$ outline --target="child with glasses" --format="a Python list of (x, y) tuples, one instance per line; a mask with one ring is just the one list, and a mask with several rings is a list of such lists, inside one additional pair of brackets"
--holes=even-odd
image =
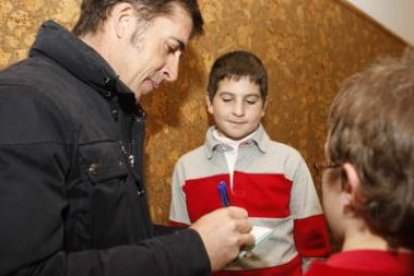
[(334, 235), (342, 241), (342, 252), (332, 255), (326, 263), (314, 262), (306, 275), (348, 275), (357, 276), (380, 275), (414, 275), (414, 106), (414, 51), (408, 51), (402, 59), (385, 59), (362, 72), (352, 76), (344, 82), (330, 109), (328, 138), (325, 146), (327, 159), (332, 163), (324, 172), (322, 177), (323, 203), (327, 218)]

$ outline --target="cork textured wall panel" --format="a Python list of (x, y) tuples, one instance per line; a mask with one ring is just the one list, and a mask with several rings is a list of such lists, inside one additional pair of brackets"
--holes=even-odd
[[(148, 114), (146, 140), (145, 172), (152, 217), (156, 223), (167, 223), (170, 200), (170, 185), (174, 164), (181, 155), (203, 143), (206, 129), (212, 122), (206, 112), (205, 99), (208, 72), (215, 58), (228, 51), (242, 49), (251, 51), (260, 57), (268, 69), (269, 81), (269, 103), (263, 122), (271, 138), (297, 148), (305, 158), (310, 167), (316, 162), (324, 160), (323, 151), (328, 107), (337, 90), (338, 86), (345, 77), (359, 70), (379, 57), (386, 55), (394, 56), (401, 54), (405, 46), (401, 41), (382, 29), (376, 24), (339, 1), (328, 0), (199, 0), (205, 21), (205, 35), (191, 41), (180, 66), (179, 80), (175, 83), (166, 85), (141, 100)], [(0, 5), (0, 69), (25, 57), (41, 22), (51, 18), (70, 28), (74, 24), (79, 12), (80, 0), (1, 0)], [(311, 170), (315, 177), (316, 186), (319, 190), (319, 177)]]

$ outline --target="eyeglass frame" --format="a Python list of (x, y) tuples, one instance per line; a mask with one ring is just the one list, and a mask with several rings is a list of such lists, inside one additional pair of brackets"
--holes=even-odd
[(340, 167), (344, 164), (336, 162), (335, 162), (330, 162), (326, 164), (322, 163), (315, 163), (313, 164), (313, 168), (315, 171), (317, 176), (322, 175), (323, 171), (325, 171), (327, 169), (331, 169)]

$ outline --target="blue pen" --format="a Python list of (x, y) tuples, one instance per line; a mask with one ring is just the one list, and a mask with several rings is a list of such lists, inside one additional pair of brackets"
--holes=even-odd
[(218, 191), (222, 205), (225, 206), (230, 206), (230, 202), (229, 200), (227, 186), (225, 181), (220, 181), (218, 185)]

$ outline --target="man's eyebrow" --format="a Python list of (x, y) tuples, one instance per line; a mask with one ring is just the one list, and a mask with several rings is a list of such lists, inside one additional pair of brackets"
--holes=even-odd
[(180, 51), (184, 51), (186, 47), (186, 44), (181, 40), (177, 38), (173, 38), (171, 39), (175, 40), (178, 45), (178, 47), (177, 47)]

